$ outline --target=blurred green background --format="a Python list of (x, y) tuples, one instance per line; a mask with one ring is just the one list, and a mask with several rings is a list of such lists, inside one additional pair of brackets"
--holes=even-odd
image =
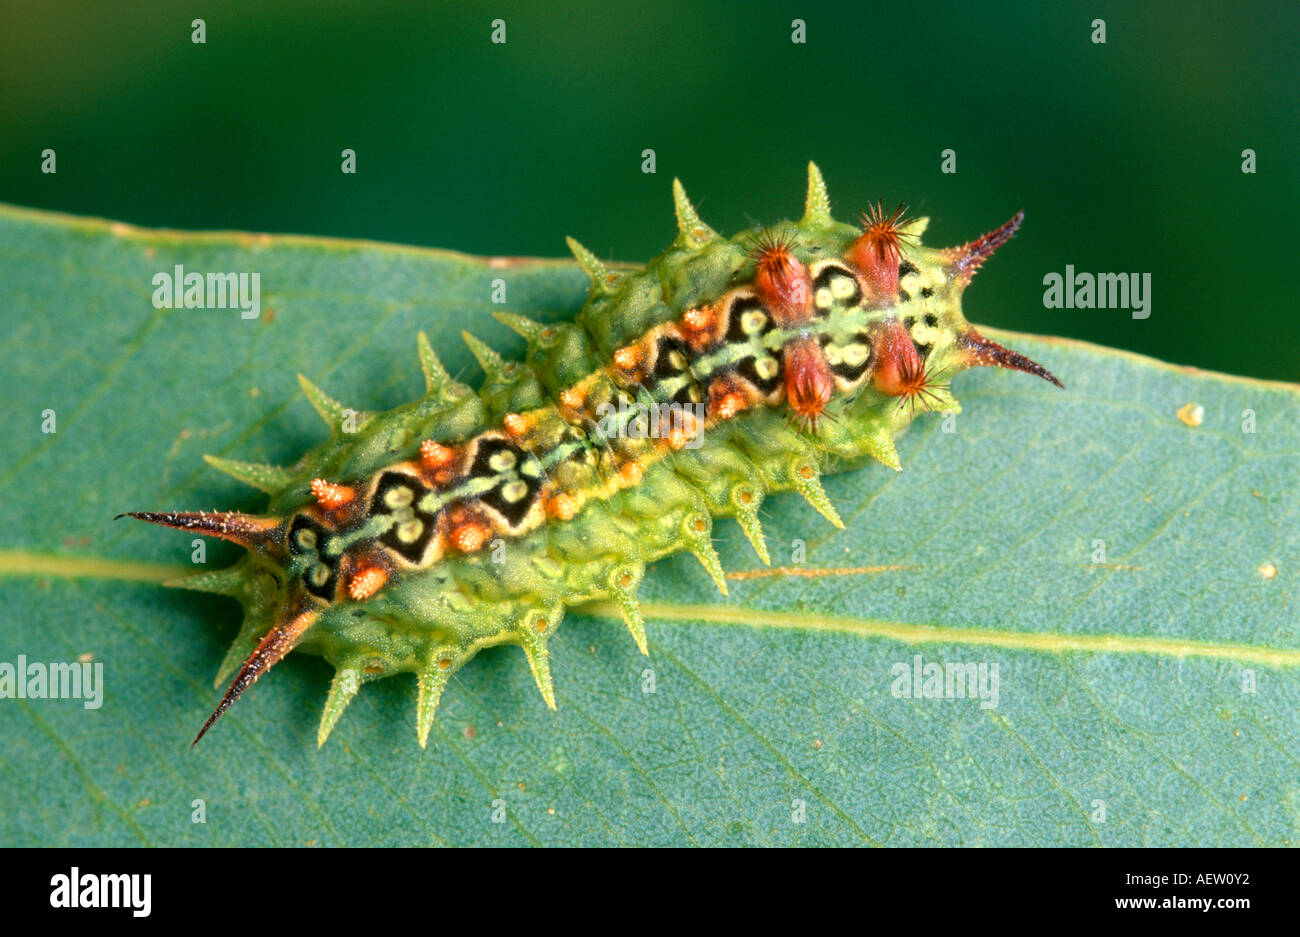
[[(969, 240), (1024, 207), (1028, 218), (1019, 238), (982, 272), (965, 305), (972, 321), (1082, 338), (1183, 363), (1262, 377), (1300, 380), (1300, 333), (1294, 296), (1298, 193), (1296, 40), (1300, 3), (906, 3), (626, 3), (204, 2), (4, 3), (0, 8), (0, 200), (152, 226), (243, 229), (370, 238), (492, 254), (559, 256), (568, 233), (609, 259), (646, 260), (672, 239), (669, 181), (680, 175), (708, 222), (723, 231), (798, 214), (808, 159), (822, 165), (839, 215), (850, 217), (872, 200), (906, 201), (933, 218), (927, 243)], [(1152, 273), (1151, 318), (1135, 321), (1124, 311), (1044, 309), (1043, 275), (1071, 264), (1078, 270)], [(58, 174), (40, 173), (41, 150), (56, 149)], [(357, 151), (357, 175), (339, 172), (344, 147)], [(192, 18), (206, 19), (207, 44), (191, 43)], [(1241, 173), (1241, 150), (1257, 151), (1258, 173)], [(939, 172), (944, 148), (956, 150), (957, 174)], [(794, 18), (806, 21), (806, 45), (790, 42)], [(640, 171), (645, 148), (657, 153), (657, 175)], [(489, 41), (495, 18), (506, 20), (506, 44)], [(1106, 19), (1106, 44), (1090, 41), (1096, 17)]]

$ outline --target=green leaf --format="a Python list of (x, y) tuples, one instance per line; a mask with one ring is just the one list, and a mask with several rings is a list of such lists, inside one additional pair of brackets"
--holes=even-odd
[[(689, 554), (655, 565), (642, 590), (651, 657), (640, 656), (612, 603), (568, 618), (550, 645), (559, 711), (545, 709), (518, 648), (487, 650), (448, 685), (426, 751), (415, 744), (416, 681), (398, 677), (365, 687), (319, 752), (315, 732), (331, 674), (324, 661), (296, 653), (253, 689), (192, 753), (187, 745), (219, 697), (210, 682), (240, 621), (237, 604), (219, 596), (159, 588), (159, 581), (192, 568), (190, 537), (111, 518), (124, 510), (166, 508), (261, 508), (264, 495), (207, 466), (202, 456), (286, 465), (327, 432), (298, 388), (298, 371), (350, 408), (371, 412), (414, 398), (423, 389), (415, 335), (425, 329), (452, 376), (478, 376), (458, 333), (466, 327), (512, 356), (523, 341), (490, 316), (502, 310), (549, 322), (574, 313), (588, 280), (573, 262), (482, 260), (444, 252), (304, 238), (169, 233), (11, 209), (0, 212), (0, 296), (7, 325), (1, 418), (0, 572), (6, 597), (0, 661), (76, 661), (85, 654), (104, 665), (102, 708), (70, 700), (0, 699), (0, 842), (12, 844), (862, 844), (1279, 845), (1300, 842), (1300, 510), (1300, 396), (1296, 387), (1202, 373), (1079, 343), (998, 334), (1061, 376), (1068, 392), (1018, 374), (978, 370), (955, 381), (964, 409), (946, 433), (941, 417), (924, 416), (899, 443), (903, 473), (876, 466), (826, 479), (825, 490), (848, 528), (837, 532), (796, 494), (770, 500), (762, 516), (776, 572), (762, 566), (734, 521), (715, 530), (732, 597), (724, 600)], [(262, 316), (245, 321), (236, 310), (154, 309), (152, 276), (179, 264), (188, 271), (260, 273)], [(998, 665), (998, 702), (895, 695), (919, 654), (922, 662)], [(975, 284), (966, 307), (974, 321), (998, 304)], [(238, 551), (209, 543), (207, 569), (224, 566)], [(1187, 403), (1204, 408), (1201, 426), (1187, 426), (1176, 414)], [(495, 278), (508, 284), (505, 306), (490, 303)], [(57, 433), (42, 433), (44, 410), (56, 412)]]

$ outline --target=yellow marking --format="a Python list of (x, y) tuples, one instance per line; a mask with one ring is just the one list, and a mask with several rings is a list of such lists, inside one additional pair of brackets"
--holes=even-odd
[(411, 488), (404, 486), (389, 488), (384, 497), (385, 505), (391, 509), (394, 509), (407, 506), (412, 502), (414, 493)]
[(845, 346), (841, 357), (844, 363), (850, 366), (855, 367), (862, 365), (868, 358), (870, 351), (867, 346), (859, 343), (856, 343)]
[(779, 370), (779, 364), (774, 358), (768, 357), (762, 357), (755, 360), (755, 370), (761, 379), (766, 380), (770, 380), (778, 374)]
[(856, 290), (856, 283), (849, 277), (841, 275), (836, 275), (831, 278), (829, 288), (834, 298), (840, 300), (845, 300), (852, 296)]
[(296, 536), (297, 543), (303, 550), (312, 550), (316, 548), (317, 544), (317, 536), (314, 530), (307, 528), (299, 530)]
[(513, 451), (506, 450), (494, 454), (489, 460), (489, 466), (495, 472), (499, 473), (507, 471), (511, 469), (516, 465), (517, 459)]
[(912, 338), (919, 344), (927, 344), (936, 345), (943, 336), (943, 331), (939, 326), (933, 327), (926, 325), (922, 320), (918, 320), (910, 331)]
[(829, 288), (823, 287), (816, 291), (814, 298), (816, 306), (821, 309), (828, 309), (832, 304), (832, 296)]
[(418, 519), (412, 519), (400, 524), (397, 528), (397, 536), (400, 541), (404, 543), (414, 543), (422, 535), (424, 524)]
[(528, 484), (522, 481), (514, 481), (504, 486), (502, 490), (502, 494), (505, 500), (511, 503), (515, 503), (523, 499), (528, 494)]
[(758, 310), (750, 310), (742, 315), (741, 320), (742, 331), (748, 335), (752, 335), (760, 331), (766, 323), (767, 317), (764, 313)]

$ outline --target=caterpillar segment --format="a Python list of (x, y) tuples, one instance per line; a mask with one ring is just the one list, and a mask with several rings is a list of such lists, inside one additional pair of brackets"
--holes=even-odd
[(329, 428), (329, 439), (288, 468), (209, 457), (210, 465), (270, 495), (267, 513), (134, 511), (136, 519), (238, 542), (248, 553), (230, 569), (199, 574), (176, 585), (234, 596), (244, 605), (245, 621), (217, 677), (232, 680), (196, 743), (247, 688), (293, 649), (324, 656), (336, 668), (317, 735), (323, 745), (363, 683), (400, 673), (415, 674), (417, 739), (425, 746), (449, 679), (484, 647), (519, 645), (547, 706), (557, 705), (547, 645), (568, 606), (596, 599), (614, 600), (639, 651), (650, 649), (636, 593), (649, 563), (688, 550), (725, 595), (726, 577), (712, 539), (714, 518), (734, 516), (762, 563), (771, 563), (758, 513), (774, 492), (797, 491), (831, 524), (845, 526), (821, 482), (822, 474), (875, 461), (900, 469), (894, 438), (920, 412), (959, 408), (949, 389), (953, 374), (973, 366), (1001, 366), (1060, 383), (1040, 365), (981, 336), (963, 317), (960, 296), (981, 264), (1016, 231), (1024, 215), (967, 244), (941, 251), (920, 245), (927, 222), (875, 204), (855, 227), (834, 221), (822, 173), (811, 163), (802, 219), (725, 239), (702, 220), (678, 181), (672, 185), (678, 236), (670, 248), (639, 272), (614, 272), (571, 237), (567, 244), (592, 282), (585, 305), (573, 322), (540, 323), (509, 312), (495, 316), (528, 343), (524, 361), (506, 361), (484, 341), (465, 332), (464, 339), (486, 376), (478, 392), (451, 378), (423, 332), (417, 339), (426, 392), (412, 403), (378, 414), (349, 409), (302, 376), (302, 390)]

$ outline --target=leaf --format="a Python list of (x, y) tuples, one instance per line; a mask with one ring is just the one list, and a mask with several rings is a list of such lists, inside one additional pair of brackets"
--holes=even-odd
[[(414, 336), (426, 329), (453, 376), (478, 374), (457, 334), (466, 327), (516, 356), (523, 342), (489, 316), (503, 310), (549, 321), (573, 314), (587, 279), (574, 263), (477, 259), (444, 252), (307, 238), (170, 233), (11, 209), (0, 212), (0, 296), (10, 328), (5, 351), (0, 562), (6, 596), (0, 662), (93, 660), (104, 665), (102, 707), (88, 710), (77, 700), (0, 700), (0, 841), (11, 844), (661, 844), (1276, 845), (1300, 842), (1299, 398), (1296, 387), (1202, 373), (1074, 342), (999, 335), (1063, 377), (1066, 393), (1019, 375), (981, 370), (957, 378), (964, 409), (949, 432), (931, 415), (900, 440), (903, 473), (877, 466), (827, 479), (826, 490), (848, 527), (836, 532), (796, 495), (770, 500), (763, 515), (776, 572), (763, 568), (733, 521), (717, 527), (732, 598), (724, 600), (689, 555), (655, 565), (643, 589), (651, 658), (639, 655), (612, 605), (570, 616), (551, 645), (559, 711), (544, 708), (517, 648), (489, 649), (450, 683), (425, 752), (414, 742), (415, 681), (397, 677), (366, 687), (319, 752), (315, 729), (331, 675), (320, 659), (292, 654), (191, 753), (186, 746), (218, 697), (210, 682), (239, 621), (233, 601), (157, 586), (191, 562), (189, 537), (111, 519), (122, 510), (166, 507), (259, 509), (264, 496), (207, 467), (202, 456), (285, 465), (325, 433), (294, 377), (300, 371), (346, 406), (372, 412), (412, 398), (423, 388)], [(245, 321), (236, 310), (154, 309), (152, 276), (180, 264), (188, 271), (260, 273), (262, 316)], [(894, 695), (916, 660), (998, 666), (997, 702)], [(975, 285), (966, 310), (976, 322), (997, 303)], [(237, 551), (209, 543), (208, 568), (223, 566)], [(1176, 414), (1187, 403), (1204, 408), (1201, 426), (1187, 426)], [(505, 307), (489, 302), (496, 278), (508, 284)], [(56, 411), (57, 433), (41, 433), (42, 411)], [(803, 565), (790, 561), (796, 540), (808, 547)]]

